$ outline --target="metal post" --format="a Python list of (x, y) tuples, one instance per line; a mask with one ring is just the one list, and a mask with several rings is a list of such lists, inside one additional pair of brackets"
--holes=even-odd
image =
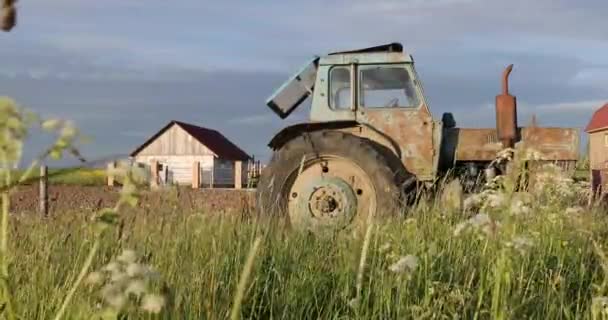
[(48, 214), (48, 170), (46, 165), (40, 166), (39, 193), (40, 213), (45, 216), (49, 215)]

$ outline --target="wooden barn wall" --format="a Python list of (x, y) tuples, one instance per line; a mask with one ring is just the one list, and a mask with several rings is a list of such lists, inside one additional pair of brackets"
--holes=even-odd
[(214, 163), (214, 155), (192, 156), (166, 156), (144, 155), (139, 155), (134, 158), (134, 162), (139, 163), (144, 163), (149, 168), (153, 161), (157, 161), (158, 163), (168, 167), (168, 180), (180, 184), (191, 184), (192, 179), (193, 167), (194, 162), (199, 162), (201, 169), (201, 183), (204, 185), (209, 185), (211, 180)]
[(604, 137), (608, 134), (608, 130), (597, 132), (589, 134), (589, 161), (591, 169), (599, 170), (604, 168), (604, 162), (608, 160), (608, 146), (606, 143), (608, 139)]
[(139, 152), (138, 156), (184, 155), (210, 155), (214, 153), (207, 148), (207, 147), (196, 140), (180, 127), (176, 125), (174, 125), (167, 130), (151, 143)]

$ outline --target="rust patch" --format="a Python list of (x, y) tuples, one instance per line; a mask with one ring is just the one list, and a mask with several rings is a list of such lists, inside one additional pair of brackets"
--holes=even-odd
[(540, 153), (541, 160), (554, 161), (574, 161), (578, 160), (579, 137), (579, 133), (578, 129), (572, 128), (540, 127), (526, 127), (521, 130), (522, 141), (526, 144), (525, 145), (536, 150)]
[[(521, 141), (528, 147), (538, 151), (541, 160), (546, 161), (576, 161), (578, 158), (579, 138), (578, 129), (572, 128), (538, 127), (526, 127), (518, 129), (518, 133), (521, 137)], [(455, 157), (456, 161), (489, 161), (493, 160), (498, 152), (502, 149), (502, 145), (498, 138), (496, 129), (488, 128), (459, 128), (458, 133), (456, 152)]]
[(399, 149), (402, 162), (408, 171), (416, 175), (420, 179), (427, 179), (432, 177), (434, 169), (433, 120), (430, 113), (426, 112), (426, 107), (419, 109), (396, 108), (394, 109), (368, 109), (364, 112), (360, 112), (357, 116), (359, 121), (366, 123), (381, 132), (392, 140)]
[(502, 149), (502, 144), (498, 139), (496, 129), (490, 128), (459, 128), (458, 130), (457, 143), (455, 157), (455, 161), (491, 161), (496, 158), (496, 154)]

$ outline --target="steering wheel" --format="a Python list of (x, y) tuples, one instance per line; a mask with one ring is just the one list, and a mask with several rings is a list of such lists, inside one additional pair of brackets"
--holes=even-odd
[(384, 107), (394, 107), (392, 108), (398, 107), (399, 100), (398, 98), (394, 98), (392, 99), (387, 103), (386, 103)]

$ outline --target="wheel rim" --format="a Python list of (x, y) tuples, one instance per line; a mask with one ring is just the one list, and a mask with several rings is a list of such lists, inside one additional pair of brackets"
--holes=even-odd
[(376, 205), (376, 192), (369, 176), (355, 163), (342, 157), (330, 155), (325, 155), (304, 162), (300, 171), (299, 167), (293, 174), (292, 182), (286, 191), (288, 196), (288, 212), (291, 225), (299, 229), (315, 230), (326, 229), (343, 229), (352, 223), (355, 219), (375, 213)]

